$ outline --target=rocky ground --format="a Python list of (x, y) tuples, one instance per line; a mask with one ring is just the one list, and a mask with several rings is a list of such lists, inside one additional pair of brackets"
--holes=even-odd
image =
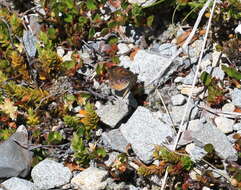
[[(84, 42), (80, 48), (67, 48), (59, 43), (55, 50), (57, 54), (65, 63), (73, 61), (77, 56), (82, 62), (72, 69), (70, 73), (50, 79), (42, 79), (40, 70), (34, 69), (40, 76), (40, 88), (49, 92), (39, 103), (33, 106), (40, 122), (30, 123), (30, 113), (25, 107), (28, 103), (5, 94), (5, 86), (11, 79), (4, 81), (0, 80), (3, 90), (0, 107), (2, 119), (8, 117), (7, 121), (0, 119), (1, 134), (11, 123), (15, 129), (0, 143), (0, 190), (76, 189), (91, 190), (138, 190), (179, 189), (241, 189), (241, 171), (240, 162), (241, 140), (241, 91), (240, 86), (241, 74), (240, 70), (241, 60), (240, 24), (233, 25), (229, 31), (234, 37), (224, 43), (222, 51), (217, 48), (218, 44), (210, 34), (214, 28), (208, 28), (208, 18), (205, 23), (199, 26), (192, 38), (187, 37), (192, 35), (191, 31), (194, 27), (168, 23), (163, 31), (156, 36), (150, 34), (148, 40), (140, 28), (129, 26), (122, 26), (123, 34), (111, 33), (97, 39)], [(37, 57), (35, 44), (41, 42), (33, 33), (41, 30), (41, 24), (36, 21), (40, 13), (46, 11), (37, 3), (38, 8), (35, 14), (27, 14), (30, 20), (28, 26), (35, 26), (33, 31), (25, 28), (21, 43), (28, 57)], [(115, 55), (119, 60), (118, 64), (106, 57), (110, 56), (109, 52), (113, 50), (113, 46), (106, 42), (113, 37), (117, 38)], [(29, 85), (28, 81), (12, 78), (19, 85)], [(77, 129), (78, 121), (83, 123)], [(70, 96), (62, 98), (66, 93)], [(89, 102), (92, 106), (86, 108)], [(69, 121), (73, 117), (78, 119)], [(114, 68), (111, 72), (108, 67)], [(91, 117), (88, 121), (82, 120)], [(205, 36), (206, 31), (210, 35)], [(1, 73), (7, 72), (3, 69)]]

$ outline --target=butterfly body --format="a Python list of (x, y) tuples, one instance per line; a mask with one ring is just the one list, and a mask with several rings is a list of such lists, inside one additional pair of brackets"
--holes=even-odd
[(111, 88), (117, 91), (130, 90), (135, 84), (137, 80), (137, 79), (136, 75), (127, 69), (118, 66), (114, 66), (114, 67), (109, 68), (108, 72), (109, 80), (109, 84)]

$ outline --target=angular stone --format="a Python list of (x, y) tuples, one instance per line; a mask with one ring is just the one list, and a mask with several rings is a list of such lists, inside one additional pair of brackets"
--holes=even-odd
[(114, 102), (116, 104), (112, 104), (110, 103), (105, 105), (101, 105), (99, 109), (98, 108), (96, 112), (100, 119), (101, 121), (112, 128), (114, 128), (129, 112), (128, 106), (125, 102), (119, 101), (118, 100)]
[(237, 131), (241, 130), (241, 123), (240, 122), (235, 124), (234, 124), (233, 128), (236, 132)]
[(190, 156), (193, 161), (198, 161), (202, 159), (207, 153), (204, 149), (197, 146), (193, 143), (189, 144), (185, 147), (185, 150)]
[[(10, 190), (34, 190), (34, 184), (31, 182), (24, 179), (22, 179), (17, 177), (13, 177), (3, 182), (2, 185), (6, 188)], [(1, 188), (0, 188), (0, 190), (5, 190)]]
[(64, 165), (53, 160), (47, 159), (45, 159), (39, 163), (32, 169), (31, 176), (34, 182), (35, 187), (39, 190), (42, 190), (49, 189), (61, 186), (69, 182), (72, 176), (71, 172), (68, 167), (64, 167)]
[(217, 127), (219, 129), (224, 133), (229, 133), (233, 131), (233, 126), (235, 121), (234, 120), (223, 117), (216, 117), (215, 120), (214, 120)]
[(105, 182), (103, 181), (107, 178), (108, 172), (104, 170), (92, 167), (90, 167), (81, 172), (77, 175), (71, 180), (71, 184), (75, 185), (76, 187), (77, 185), (80, 190), (100, 190), (105, 189), (105, 187), (107, 184), (106, 180)]
[(25, 177), (28, 175), (31, 165), (33, 153), (27, 149), (28, 145), (27, 143), (28, 141), (28, 134), (26, 128), (22, 125), (20, 126), (19, 126), (16, 132), (7, 140), (0, 144), (0, 155), (1, 153), (0, 160), (0, 178), (5, 178), (15, 176)]
[(232, 103), (237, 106), (241, 106), (241, 97), (240, 99), (241, 95), (241, 90), (236, 88), (231, 92)]
[(172, 104), (175, 106), (179, 106), (184, 104), (186, 100), (185, 96), (182, 95), (182, 94), (178, 94), (176, 95), (171, 97)]
[[(186, 104), (182, 106), (173, 106), (172, 108), (171, 115), (173, 120), (175, 124), (178, 123), (180, 123), (183, 117), (184, 112), (186, 108)], [(192, 120), (196, 118), (198, 112), (198, 108), (196, 107), (195, 106), (193, 101), (191, 100), (189, 104), (188, 103), (187, 113), (185, 119), (186, 122), (188, 119), (192, 119)]]
[(121, 133), (119, 129), (113, 129), (115, 130), (110, 130), (112, 131), (102, 133), (102, 139), (105, 145), (106, 145), (110, 146), (113, 150), (117, 150), (121, 152), (125, 152), (126, 151), (126, 147), (128, 144), (127, 140), (125, 138)]
[(214, 126), (213, 126), (209, 123), (208, 123), (204, 125), (204, 127), (197, 131), (191, 131), (191, 135), (195, 144), (202, 147), (207, 144), (211, 144), (213, 145), (215, 150), (220, 157), (226, 160), (235, 161), (237, 160), (237, 152), (229, 141), (226, 135), (225, 135), (218, 129)]
[(121, 63), (119, 64), (125, 67), (129, 67), (132, 72), (138, 74), (138, 79), (143, 82), (144, 82), (144, 86), (147, 93), (149, 88), (150, 89), (152, 88), (148, 87), (149, 83), (153, 80), (153, 76), (157, 76), (159, 72), (160, 73), (161, 73), (160, 83), (163, 83), (168, 80), (170, 75), (174, 73), (178, 68), (184, 65), (184, 63), (182, 59), (176, 59), (173, 63), (169, 63), (170, 59), (170, 58), (157, 54), (157, 53), (145, 50), (138, 50), (136, 54), (133, 61), (129, 60), (128, 58), (124, 57), (120, 59)]
[(223, 80), (225, 75), (224, 71), (220, 68), (218, 67), (216, 67), (213, 69), (212, 76), (216, 78), (216, 79)]
[(233, 103), (228, 103), (224, 104), (224, 106), (222, 107), (222, 111), (227, 112), (233, 112), (235, 109), (235, 107)]
[(142, 161), (146, 163), (150, 163), (152, 160), (152, 155), (155, 145), (159, 145), (165, 141), (166, 141), (166, 137), (172, 137), (173, 133), (172, 128), (168, 125), (160, 121), (157, 116), (147, 109), (143, 107), (139, 106), (135, 112), (133, 114), (126, 124), (122, 124), (120, 128), (122, 135), (126, 138), (127, 142), (131, 144), (133, 150)]

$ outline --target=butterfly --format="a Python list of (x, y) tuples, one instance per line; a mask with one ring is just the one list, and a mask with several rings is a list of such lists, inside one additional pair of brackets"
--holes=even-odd
[(109, 84), (111, 88), (117, 91), (124, 91), (125, 89), (125, 94), (132, 89), (134, 85), (135, 85), (137, 80), (137, 76), (132, 72), (125, 68), (118, 66), (114, 66), (110, 68), (109, 67), (108, 72)]

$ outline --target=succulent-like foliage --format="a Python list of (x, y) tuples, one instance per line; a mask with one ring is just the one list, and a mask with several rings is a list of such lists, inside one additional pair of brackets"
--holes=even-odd
[(97, 126), (99, 121), (99, 118), (94, 109), (94, 106), (92, 104), (88, 104), (85, 106), (85, 110), (82, 110), (81, 112), (84, 116), (81, 120), (81, 121), (88, 131), (89, 130), (96, 129)]
[(5, 91), (9, 97), (16, 98), (19, 100), (23, 99), (24, 98), (26, 102), (31, 102), (38, 103), (48, 95), (48, 92), (40, 89), (39, 88), (35, 88), (25, 87), (21, 85), (17, 85), (17, 84), (11, 81), (4, 85), (3, 86), (3, 87)]

